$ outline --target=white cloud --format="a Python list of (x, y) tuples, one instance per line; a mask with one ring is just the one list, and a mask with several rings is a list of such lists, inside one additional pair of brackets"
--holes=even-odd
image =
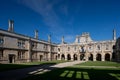
[(61, 31), (61, 33), (64, 29), (61, 27), (59, 21), (60, 23), (60, 18), (58, 16), (55, 12), (53, 7), (55, 7), (53, 6), (57, 4), (62, 0), (50, 0), (52, 1), (46, 0), (20, 0), (19, 3), (21, 3), (26, 6), (28, 7), (39, 14), (43, 17), (43, 22), (49, 27), (51, 32), (53, 33), (57, 33), (58, 31), (57, 30)]
[(63, 12), (64, 16), (68, 17), (69, 12), (68, 11), (68, 7), (69, 7), (66, 3), (64, 4), (59, 4), (64, 0), (18, 0), (18, 3), (22, 4), (26, 6), (36, 12), (43, 17), (42, 18), (42, 19), (45, 25), (47, 25), (49, 27), (49, 31), (53, 34), (56, 39), (59, 39), (59, 41), (61, 40), (61, 36), (64, 34), (65, 34), (64, 37), (65, 35), (65, 40), (66, 42), (70, 42), (74, 40), (74, 36), (70, 35), (66, 35), (65, 32), (66, 34), (65, 26), (69, 26), (73, 24), (74, 20), (74, 18), (75, 17), (71, 16), (66, 20), (64, 22), (62, 18), (61, 20), (61, 16), (58, 15), (55, 10), (54, 7), (56, 7), (57, 4), (58, 8), (57, 8), (61, 13), (62, 14)]

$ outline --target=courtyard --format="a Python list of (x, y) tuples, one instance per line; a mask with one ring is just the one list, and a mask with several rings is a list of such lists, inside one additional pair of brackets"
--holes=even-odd
[(0, 74), (0, 79), (3, 80), (7, 80), (7, 79), (11, 80), (15, 79), (13, 80), (103, 80), (120, 80), (120, 63), (113, 62), (107, 61), (75, 61), (50, 61), (46, 62), (33, 62), (29, 63), (15, 64), (0, 64), (1, 71)]
[(120, 65), (119, 63), (111, 62), (101, 62), (97, 61), (95, 62), (90, 61), (83, 63), (74, 65), (74, 66), (67, 67), (53, 70), (45, 73), (39, 74), (33, 74), (23, 80), (120, 80)]

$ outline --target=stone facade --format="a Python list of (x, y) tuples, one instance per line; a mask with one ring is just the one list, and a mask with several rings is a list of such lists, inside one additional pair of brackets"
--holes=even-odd
[(114, 55), (115, 53), (114, 57), (116, 62), (120, 62), (120, 36), (116, 41), (116, 43), (113, 49), (114, 51)]
[[(114, 29), (113, 34), (113, 40), (99, 41), (93, 41), (91, 38), (89, 33), (82, 33), (82, 35), (77, 35), (75, 41), (75, 42), (68, 44), (64, 42), (64, 37), (62, 37), (62, 41), (61, 44), (54, 44), (51, 42), (51, 38), (50, 34), (48, 37), (48, 41), (39, 40), (38, 37), (38, 32), (39, 31), (35, 30), (35, 36), (34, 38), (16, 33), (14, 31), (14, 21), (10, 20), (9, 21), (9, 25), (8, 30), (9, 31), (0, 29), (0, 63), (19, 63), (23, 62), (40, 61), (58, 60), (82, 60), (89, 61), (87, 60), (96, 61), (108, 61), (115, 60), (113, 61), (117, 60), (115, 59), (120, 60), (120, 58), (116, 58), (117, 54), (119, 54), (120, 48), (118, 49), (114, 48), (116, 47), (115, 44), (117, 45), (116, 40), (116, 33)], [(120, 40), (119, 42), (118, 45), (120, 42)]]
[[(58, 44), (58, 58), (59, 60), (63, 59), (68, 60), (82, 60), (89, 61), (87, 60), (96, 61), (110, 61), (112, 60), (113, 52), (113, 46), (115, 45), (116, 39), (117, 38), (113, 37), (113, 40), (101, 41), (93, 41), (91, 38), (89, 33), (83, 33), (82, 35), (76, 36), (75, 42), (68, 44), (67, 44), (64, 42), (64, 38), (62, 38), (62, 42), (59, 46)], [(115, 34), (115, 31), (114, 32)]]
[(13, 21), (9, 21), (9, 26), (8, 30), (9, 31), (0, 29), (0, 63), (15, 63), (26, 62), (37, 61), (41, 61), (56, 60), (57, 58), (57, 45), (50, 42), (50, 35), (49, 37), (49, 41), (38, 40), (38, 31), (35, 31), (35, 38), (34, 38), (27, 36), (16, 33), (14, 31)]

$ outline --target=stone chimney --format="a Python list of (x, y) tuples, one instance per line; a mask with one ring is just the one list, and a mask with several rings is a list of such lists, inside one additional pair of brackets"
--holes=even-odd
[(77, 34), (75, 41), (75, 43), (79, 43), (79, 36)]
[(48, 42), (51, 42), (51, 35), (48, 35)]
[(13, 32), (14, 32), (14, 21), (13, 20), (9, 20), (8, 22), (9, 26), (8, 27), (8, 31)]
[(113, 29), (113, 40), (116, 40), (116, 31), (117, 30)]
[(38, 30), (35, 30), (35, 37), (34, 38), (38, 39)]
[(62, 38), (62, 44), (64, 44), (64, 35)]

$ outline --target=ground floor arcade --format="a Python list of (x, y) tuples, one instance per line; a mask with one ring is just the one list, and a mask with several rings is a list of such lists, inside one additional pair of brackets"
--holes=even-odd
[(58, 59), (61, 60), (75, 60), (88, 61), (111, 61), (112, 59), (112, 54), (110, 53), (94, 53), (96, 54), (90, 53), (82, 53), (76, 54), (78, 53), (71, 54), (67, 53), (69, 54), (58, 54)]

